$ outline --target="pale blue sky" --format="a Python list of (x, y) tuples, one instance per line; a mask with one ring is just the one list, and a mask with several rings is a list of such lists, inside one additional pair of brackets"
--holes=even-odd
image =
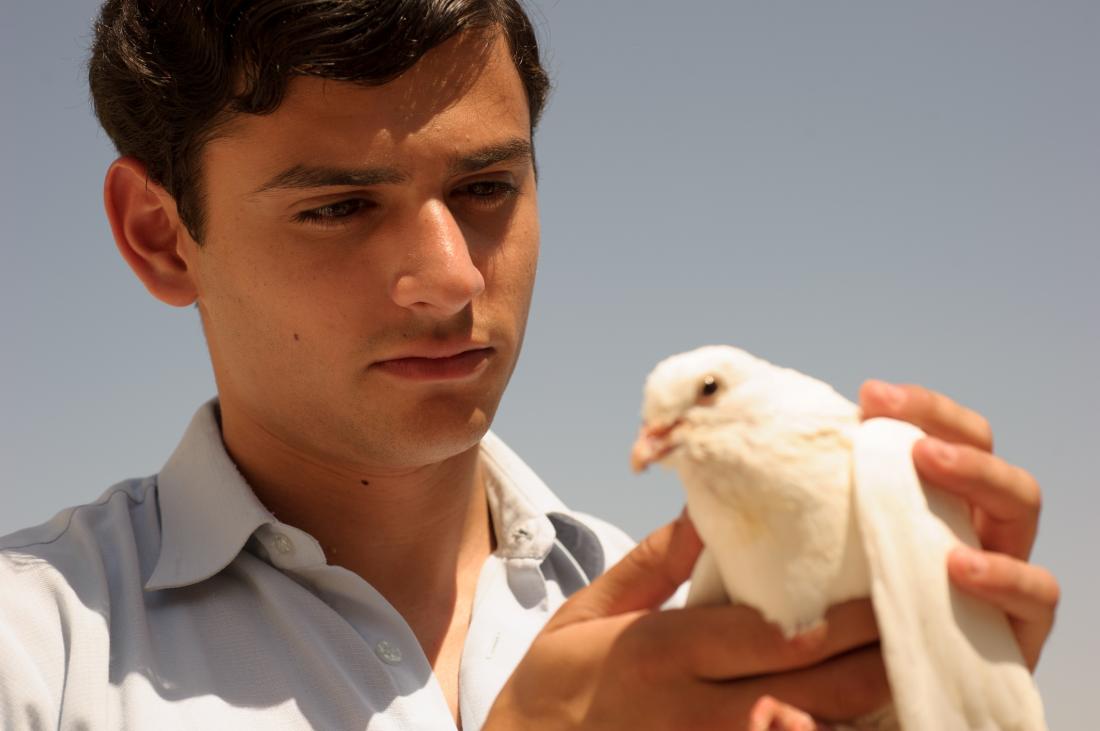
[[(526, 349), (495, 427), (573, 507), (602, 515), (639, 537), (679, 511), (680, 490), (670, 474), (629, 475), (626, 455), (637, 425), (642, 379), (659, 357), (698, 345), (725, 341), (826, 379), (851, 397), (865, 377), (920, 382), (944, 391), (988, 415), (1001, 454), (1037, 474), (1047, 498), (1035, 557), (1063, 581), (1064, 603), (1038, 674), (1053, 729), (1089, 729), (1100, 649), (1097, 515), (1098, 371), (1100, 364), (1100, 140), (1100, 5), (1091, 0), (1046, 2), (790, 3), (549, 0), (535, 5), (556, 88), (539, 134), (543, 255)], [(101, 209), (99, 185), (113, 153), (90, 113), (82, 72), (95, 0), (10, 3), (0, 29), (3, 266), (0, 270), (0, 483), (4, 496), (0, 533), (46, 519), (63, 506), (92, 500), (117, 479), (156, 472), (213, 383), (194, 309), (173, 310), (150, 299), (116, 254)]]

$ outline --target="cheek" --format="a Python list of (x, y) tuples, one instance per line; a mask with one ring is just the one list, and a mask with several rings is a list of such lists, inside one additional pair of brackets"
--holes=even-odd
[[(515, 339), (519, 341), (524, 330), (532, 298), (537, 262), (537, 244), (529, 246), (504, 247), (495, 252), (483, 270), (488, 284), (480, 305), (482, 313), (514, 333)], [(475, 312), (480, 307), (476, 300), (474, 306)]]
[(508, 299), (513, 301), (525, 311), (530, 302), (537, 269), (540, 244), (540, 234), (536, 208), (533, 202), (514, 217), (504, 242), (495, 253), (490, 266), (498, 270), (494, 273), (498, 280), (498, 285)]
[(523, 270), (522, 274), (524, 303), (524, 311), (525, 315), (530, 305), (536, 276), (540, 249), (539, 232), (536, 224), (530, 240), (523, 253)]
[[(251, 246), (256, 242), (240, 240), (207, 242), (211, 248), (204, 262), (200, 300), (210, 347), (226, 364), (237, 370), (244, 369), (257, 378), (280, 362), (299, 360), (317, 345), (327, 341), (317, 330), (327, 324), (325, 313), (332, 312), (332, 286), (325, 286), (320, 274), (267, 246), (272, 256), (257, 256), (266, 252), (264, 246)], [(226, 256), (229, 247), (233, 247), (233, 255)]]

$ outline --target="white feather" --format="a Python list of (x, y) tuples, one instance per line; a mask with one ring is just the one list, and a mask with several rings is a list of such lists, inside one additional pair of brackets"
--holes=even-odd
[(979, 544), (970, 522), (968, 508), (962, 500), (921, 482), (911, 462), (912, 444), (924, 434), (912, 425), (888, 419), (871, 419), (858, 430), (855, 445), (856, 504), (872, 575), (872, 597), (882, 640), (883, 654), (898, 716), (904, 729), (943, 729), (947, 731), (1042, 731), (1046, 728), (1041, 700), (1035, 683), (1026, 668), (1006, 617), (999, 610), (953, 587), (946, 574), (947, 553), (961, 542), (976, 548)]

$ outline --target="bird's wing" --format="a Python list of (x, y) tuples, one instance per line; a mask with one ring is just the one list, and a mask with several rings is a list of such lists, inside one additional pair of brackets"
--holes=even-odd
[(1007, 620), (999, 610), (952, 587), (946, 571), (947, 553), (960, 542), (978, 546), (965, 504), (959, 498), (921, 484), (911, 459), (912, 444), (924, 434), (909, 424), (887, 419), (870, 419), (857, 429), (854, 450), (854, 475), (857, 512), (872, 576), (872, 598), (880, 631), (882, 651), (901, 727), (908, 730), (969, 731), (1046, 731), (1039, 691), (1025, 665)]

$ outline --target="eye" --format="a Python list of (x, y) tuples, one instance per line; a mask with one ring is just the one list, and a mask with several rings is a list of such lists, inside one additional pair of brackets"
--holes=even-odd
[(708, 375), (701, 382), (697, 399), (697, 403), (704, 405), (708, 405), (715, 400), (715, 396), (721, 388), (721, 382), (714, 376)]
[(300, 223), (310, 223), (325, 226), (338, 225), (346, 220), (351, 218), (363, 211), (369, 206), (369, 201), (359, 198), (353, 198), (332, 203), (312, 209), (301, 211), (294, 216), (294, 220)]
[(507, 199), (512, 197), (518, 193), (518, 187), (508, 182), (500, 180), (483, 180), (467, 184), (455, 190), (455, 194), (468, 200), (475, 205), (486, 208), (492, 208), (502, 203)]

